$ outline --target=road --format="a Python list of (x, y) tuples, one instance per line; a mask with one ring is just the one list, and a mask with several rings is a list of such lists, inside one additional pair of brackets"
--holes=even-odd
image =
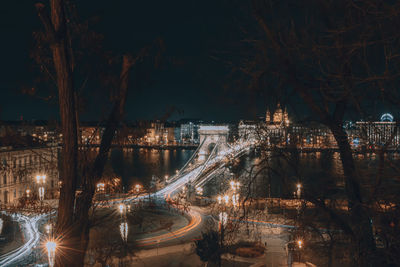
[(18, 222), (23, 230), (24, 237), (26, 241), (22, 246), (10, 252), (0, 256), (0, 266), (5, 266), (13, 264), (22, 261), (25, 257), (29, 256), (35, 246), (38, 245), (40, 238), (40, 233), (38, 229), (38, 225), (40, 220), (44, 218), (41, 216), (30, 217), (20, 214), (16, 214), (18, 215), (14, 215), (14, 219)]
[[(49, 214), (41, 214), (34, 217), (29, 217), (18, 213), (16, 219), (24, 229), (24, 234), (26, 241), (22, 246), (0, 257), (0, 267), (6, 266), (20, 262), (32, 253), (33, 248), (39, 244), (40, 237), (39, 226), (39, 221), (45, 219)], [(194, 233), (199, 233), (199, 229), (205, 216), (197, 210), (192, 208), (188, 213), (191, 219), (188, 225), (172, 232), (139, 240), (139, 244), (143, 246), (159, 245), (161, 243), (166, 243)], [(171, 197), (182, 189), (185, 184), (189, 182), (194, 182), (200, 177), (202, 172), (206, 169), (204, 165), (199, 165), (188, 172), (182, 174), (179, 172), (180, 176), (174, 177), (173, 181), (157, 192), (151, 194), (150, 197), (162, 200), (164, 200)], [(205, 162), (210, 165), (216, 164), (225, 160), (227, 156), (235, 157), (243, 153), (244, 151), (249, 149), (249, 145), (253, 145), (246, 143), (232, 145), (229, 149), (210, 159)], [(123, 200), (119, 199), (111, 201), (112, 204), (117, 204), (122, 202), (137, 201), (141, 199), (145, 200), (150, 195), (140, 195), (125, 199)], [(224, 165), (222, 163), (219, 168), (217, 168), (212, 172), (216, 171)], [(213, 177), (210, 174), (206, 177)]]

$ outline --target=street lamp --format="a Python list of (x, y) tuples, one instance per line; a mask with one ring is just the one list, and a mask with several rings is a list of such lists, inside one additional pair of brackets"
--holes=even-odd
[(217, 197), (218, 204), (221, 204), (222, 200), (222, 197), (220, 196)]
[(240, 182), (236, 182), (232, 180), (231, 182), (230, 180), (230, 185), (232, 190), (236, 192), (238, 189), (239, 191), (240, 186)]
[(44, 184), (46, 179), (46, 175), (36, 175), (36, 180), (38, 184)]
[(46, 224), (45, 227), (46, 233), (49, 234), (50, 234), (50, 233), (52, 229), (52, 225), (50, 224)]
[(136, 192), (139, 193), (141, 188), (141, 185), (140, 184), (136, 184), (135, 187)]
[(105, 189), (105, 184), (103, 183), (98, 183), (97, 186), (97, 192), (103, 192)]
[(303, 245), (303, 241), (302, 240), (298, 240), (297, 242), (299, 249), (301, 249)]
[(301, 188), (302, 186), (299, 182), (296, 186), (297, 187), (297, 191), (296, 195), (297, 193), (297, 198), (300, 198), (301, 194)]
[(203, 193), (203, 188), (202, 187), (198, 187), (196, 188), (196, 192), (198, 195), (202, 195)]
[(120, 204), (118, 207), (119, 211), (122, 217), (123, 213), (124, 214), (126, 210), (126, 206), (124, 204)]
[(43, 185), (45, 184), (46, 176), (47, 175), (36, 175), (36, 179), (37, 183), (39, 186), (38, 190), (39, 196), (40, 201), (43, 201), (44, 197), (44, 192), (45, 190)]
[(224, 195), (224, 197), (223, 197), (226, 205), (229, 204), (229, 195)]
[(301, 262), (301, 250), (303, 246), (303, 242), (300, 238), (298, 241), (297, 239), (297, 244), (299, 249), (298, 258), (299, 258), (298, 261)]
[(48, 254), (49, 267), (54, 267), (55, 257), (55, 253), (57, 245), (55, 241), (50, 241), (46, 242), (46, 247)]
[(27, 189), (26, 192), (26, 197), (29, 198), (30, 196), (30, 189)]

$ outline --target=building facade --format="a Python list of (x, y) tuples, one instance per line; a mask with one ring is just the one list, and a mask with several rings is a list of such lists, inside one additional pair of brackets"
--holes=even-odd
[[(0, 162), (1, 166), (0, 173), (0, 203), (5, 204), (16, 204), (19, 198), (26, 196), (39, 195), (39, 188), (44, 187), (44, 198), (46, 199), (58, 197), (59, 180), (58, 165), (58, 156), (59, 146), (52, 146), (50, 147), (44, 147), (22, 148), (14, 149), (11, 147), (0, 147)], [(38, 182), (37, 175), (40, 178)]]
[[(300, 123), (290, 123), (287, 111), (278, 105), (273, 114), (267, 109), (265, 122), (261, 122), (241, 121), (238, 126), (238, 134), (240, 139), (252, 141), (255, 140), (265, 141), (267, 145), (288, 146), (300, 148), (333, 149), (338, 149), (337, 144), (334, 136), (328, 127), (322, 124), (316, 122)], [(353, 149), (377, 149), (381, 147), (393, 150), (400, 150), (400, 124), (394, 121), (394, 117), (390, 113), (386, 113), (381, 116), (380, 121), (370, 121), (366, 122), (360, 121), (354, 123), (350, 122), (345, 122), (344, 127), (349, 139), (349, 141)]]

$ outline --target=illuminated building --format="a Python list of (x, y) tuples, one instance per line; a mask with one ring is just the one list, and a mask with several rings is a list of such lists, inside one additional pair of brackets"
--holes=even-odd
[(0, 202), (3, 204), (17, 203), (17, 200), (27, 194), (36, 194), (38, 190), (37, 191), (36, 175), (46, 175), (45, 183), (40, 185), (45, 188), (45, 198), (54, 198), (58, 196), (58, 184), (59, 180), (58, 165), (58, 153), (59, 147), (55, 146), (49, 147), (35, 147), (15, 148), (8, 146), (10, 147), (1, 147), (0, 154), (1, 167), (0, 172)]

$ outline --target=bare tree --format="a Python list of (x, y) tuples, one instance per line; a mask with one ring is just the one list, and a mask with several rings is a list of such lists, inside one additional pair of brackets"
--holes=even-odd
[(314, 204), (351, 237), (357, 252), (357, 261), (360, 266), (378, 265), (371, 218), (374, 205), (371, 201), (371, 191), (365, 187), (365, 179), (357, 168), (348, 136), (343, 126), (345, 118), (359, 118), (368, 119), (381, 105), (398, 106), (398, 62), (398, 33), (397, 28), (400, 24), (400, 17), (397, 13), (399, 2), (365, 1), (361, 2), (351, 1), (309, 1), (300, 3), (296, 1), (278, 2), (274, 1), (254, 0), (252, 4), (252, 12), (261, 30), (261, 39), (246, 40), (253, 45), (253, 58), (245, 61), (241, 71), (250, 78), (252, 89), (260, 91), (288, 105), (292, 104), (293, 109), (299, 108), (295, 100), (300, 99), (313, 118), (329, 128), (337, 143), (344, 174), (345, 197), (348, 204), (348, 214), (341, 214), (328, 207), (322, 199), (309, 194), (308, 200)]
[[(45, 29), (45, 38), (51, 50), (51, 56), (49, 60), (53, 65), (55, 72), (54, 78), (57, 86), (63, 139), (61, 180), (60, 195), (56, 231), (57, 237), (62, 244), (59, 249), (56, 262), (57, 266), (82, 266), (89, 239), (89, 230), (90, 226), (89, 213), (95, 191), (95, 185), (101, 178), (115, 133), (122, 121), (128, 92), (129, 73), (134, 65), (142, 61), (149, 51), (149, 47), (143, 49), (134, 57), (127, 55), (123, 55), (121, 69), (119, 77), (115, 79), (117, 86), (112, 89), (113, 94), (111, 111), (106, 120), (106, 125), (102, 135), (99, 151), (94, 160), (84, 165), (80, 174), (78, 170), (78, 148), (77, 127), (79, 120), (78, 91), (74, 82), (74, 70), (76, 69), (77, 59), (71, 37), (74, 33), (71, 28), (75, 14), (71, 2), (62, 0), (50, 0), (50, 17), (43, 4), (36, 4), (37, 11)], [(76, 195), (78, 183), (82, 189), (80, 193)], [(107, 82), (108, 86), (116, 86), (112, 83)], [(46, 72), (51, 73), (49, 65)]]

